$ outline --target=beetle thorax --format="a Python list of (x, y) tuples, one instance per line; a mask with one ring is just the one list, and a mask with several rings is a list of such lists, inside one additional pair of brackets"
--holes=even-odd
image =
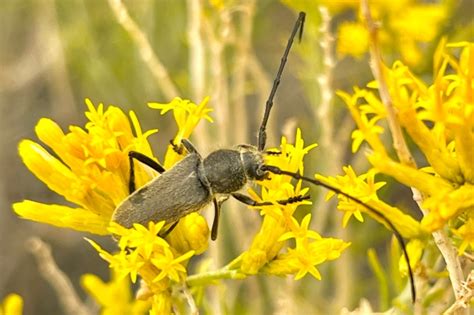
[(203, 174), (207, 180), (213, 193), (223, 193), (223, 194), (235, 192), (244, 187), (249, 180), (259, 179), (257, 175), (259, 169), (263, 163), (263, 160), (258, 151), (239, 148), (238, 150), (230, 149), (223, 149), (215, 151), (208, 155), (203, 161)]

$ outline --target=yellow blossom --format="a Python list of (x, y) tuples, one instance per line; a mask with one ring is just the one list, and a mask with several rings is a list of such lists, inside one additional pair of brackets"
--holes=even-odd
[(5, 297), (1, 304), (0, 305), (0, 315), (19, 315), (23, 314), (23, 300), (21, 296), (17, 294), (12, 293)]
[(110, 282), (105, 282), (95, 275), (91, 274), (86, 274), (81, 277), (81, 284), (84, 289), (95, 301), (100, 306), (100, 315), (131, 314), (136, 315), (147, 314), (151, 303), (148, 301), (141, 301), (134, 298), (133, 293), (130, 286), (130, 282), (127, 278), (119, 277), (116, 273), (112, 272), (111, 278)]
[(372, 149), (381, 154), (386, 154), (386, 151), (378, 136), (383, 132), (383, 128), (377, 125), (376, 124), (379, 118), (376, 117), (369, 119), (366, 113), (361, 113), (359, 106), (359, 99), (362, 98), (368, 97), (367, 102), (374, 99), (367, 93), (360, 89), (356, 88), (353, 90), (355, 91), (354, 95), (350, 95), (342, 91), (338, 91), (337, 94), (339, 96), (344, 100), (350, 111), (352, 116), (358, 127), (352, 134), (353, 143), (352, 146), (352, 152), (356, 152), (363, 141), (367, 141), (372, 148)]
[(465, 254), (463, 253), (467, 250), (466, 249), (470, 248), (471, 251), (474, 250), (474, 218), (470, 217), (466, 222), (457, 229), (453, 230), (453, 233), (457, 236), (462, 240), (461, 245), (460, 245), (458, 250), (460, 255)]
[(203, 253), (208, 248), (209, 238), (209, 228), (206, 219), (201, 215), (195, 212), (182, 218), (172, 232), (166, 237), (166, 241), (179, 253), (183, 254), (188, 251), (191, 250), (195, 251), (196, 255)]
[(154, 294), (152, 302), (152, 307), (149, 314), (152, 315), (165, 315), (172, 314), (172, 300), (171, 295), (169, 292), (165, 291), (158, 294)]
[[(393, 224), (402, 235), (407, 238), (420, 237), (426, 232), (422, 227), (419, 222), (399, 209), (389, 205), (379, 199), (376, 193), (378, 189), (384, 186), (385, 182), (375, 182), (375, 172), (372, 170), (365, 174), (357, 176), (351, 167), (343, 167), (345, 175), (334, 177), (326, 177), (316, 174), (316, 178), (322, 182), (332, 186), (360, 200), (380, 213), (375, 213), (374, 211), (355, 202), (342, 195), (338, 195), (339, 202), (338, 207), (339, 210), (345, 211), (343, 218), (343, 226), (346, 226), (349, 219), (353, 216), (362, 223), (364, 221), (361, 212), (369, 214), (372, 218), (383, 224), (390, 230), (393, 230), (381, 216), (382, 215)], [(336, 194), (333, 192), (328, 192), (327, 200)]]
[[(58, 205), (48, 205), (27, 200), (13, 205), (15, 211), (24, 218), (68, 228), (100, 234), (106, 234), (106, 227), (117, 204), (128, 196), (128, 151), (141, 149), (143, 153), (153, 157), (146, 138), (156, 130), (142, 133), (134, 114), (131, 115), (137, 137), (133, 135), (131, 126), (126, 116), (119, 108), (111, 106), (104, 110), (102, 103), (96, 109), (90, 100), (86, 99), (86, 104), (88, 108), (86, 115), (89, 119), (85, 129), (75, 126), (70, 126), (70, 132), (65, 134), (57, 124), (51, 120), (44, 118), (39, 121), (36, 127), (36, 133), (39, 139), (47, 145), (59, 158), (54, 157), (41, 145), (30, 140), (23, 140), (19, 146), (19, 152), (26, 166), (42, 181), (52, 190), (61, 195), (67, 200), (80, 206), (80, 208), (74, 208)], [(136, 177), (138, 186), (142, 185), (151, 179), (150, 175), (142, 168), (137, 168)]]
[[(453, 4), (448, 1), (437, 3), (426, 3), (426, 1), (414, 0), (393, 1), (379, 0), (377, 1), (369, 1), (372, 18), (380, 24), (379, 35), (382, 50), (386, 52), (399, 52), (403, 62), (415, 67), (425, 61), (424, 54), (430, 51), (430, 46), (425, 44), (434, 41), (443, 29), (443, 23), (448, 20), (449, 16), (453, 12), (452, 8)], [(296, 11), (317, 12), (320, 6), (327, 7), (334, 20), (346, 19), (337, 25), (336, 49), (339, 56), (343, 57), (347, 55), (359, 58), (367, 52), (369, 47), (369, 35), (363, 23), (365, 17), (360, 13), (361, 0), (334, 1), (322, 0), (317, 1), (299, 0), (284, 0), (284, 4)], [(308, 18), (308, 28), (319, 27), (320, 18)], [(347, 20), (348, 15), (357, 17), (352, 20)], [(355, 11), (351, 14), (347, 14), (348, 11)]]
[(57, 205), (50, 205), (28, 200), (24, 201), (13, 205), (14, 210), (20, 217), (60, 227), (71, 228), (75, 230), (101, 235), (105, 235), (108, 234), (107, 227), (109, 224), (108, 218), (104, 218), (104, 217), (82, 208), (72, 208), (67, 206)]
[[(271, 201), (273, 205), (260, 207), (261, 213), (264, 217), (260, 230), (254, 238), (250, 248), (239, 257), (239, 270), (245, 274), (255, 274), (261, 272), (276, 275), (286, 275), (291, 274), (295, 275), (295, 279), (299, 279), (308, 273), (320, 280), (320, 275), (315, 266), (320, 264), (327, 260), (336, 259), (349, 244), (337, 239), (324, 238), (314, 231), (309, 229), (311, 214), (307, 214), (300, 223), (293, 215), (299, 204), (280, 205), (277, 201), (286, 199), (293, 196), (307, 193), (307, 188), (301, 188), (301, 182), (291, 183), (291, 177), (274, 175), (272, 174), (270, 180), (261, 181), (261, 196), (251, 189), (249, 193), (257, 201)], [(282, 138), (279, 150), (280, 154), (266, 156), (266, 164), (277, 166), (281, 169), (299, 173), (303, 172), (303, 158), (315, 145), (305, 147), (301, 136), (301, 132), (298, 128), (294, 145), (288, 143), (286, 137)], [(296, 238), (296, 248), (287, 247), (289, 238)]]
[[(415, 41), (424, 42), (430, 42), (437, 36), (442, 22), (446, 19), (446, 15), (447, 11), (446, 8), (438, 4), (415, 4), (398, 8), (405, 14), (395, 15), (390, 15), (389, 22), (389, 27), (393, 29), (404, 38), (409, 38)], [(419, 22), (423, 20), (423, 24)]]
[[(417, 266), (421, 263), (421, 260), (425, 246), (423, 242), (418, 239), (414, 239), (409, 241), (406, 248), (408, 255), (410, 258), (410, 265), (412, 270), (416, 270)], [(405, 258), (400, 256), (399, 263), (399, 270), (401, 275), (406, 276), (408, 275), (408, 271), (407, 262)]]
[[(474, 164), (472, 158), (474, 154), (474, 73), (474, 44), (465, 42), (447, 45), (442, 40), (434, 56), (434, 80), (431, 85), (427, 84), (413, 74), (408, 67), (398, 61), (394, 63), (391, 69), (386, 68), (386, 77), (392, 102), (397, 112), (398, 121), (429, 163), (418, 169), (392, 160), (381, 147), (381, 143), (376, 132), (366, 132), (371, 129), (368, 122), (376, 116), (383, 120), (383, 115), (372, 113), (362, 106), (368, 105), (372, 108), (379, 108), (380, 100), (369, 95), (369, 90), (354, 89), (355, 93), (351, 96), (343, 92), (339, 93), (348, 106), (358, 127), (354, 138), (353, 147), (357, 148), (363, 140), (367, 141), (375, 152), (369, 155), (369, 160), (377, 171), (390, 175), (400, 182), (421, 192), (424, 197), (423, 208), (429, 211), (422, 221), (422, 229), (432, 231), (440, 228), (453, 218), (474, 207), (474, 179)], [(452, 50), (460, 50), (459, 57), (453, 55)], [(368, 88), (375, 88), (376, 84), (370, 83)], [(370, 118), (364, 117), (371, 114)]]
[[(205, 119), (213, 123), (213, 119), (207, 114), (213, 110), (207, 106), (210, 97), (207, 97), (198, 105), (188, 100), (184, 100), (178, 97), (176, 97), (172, 102), (165, 104), (153, 102), (148, 103), (148, 106), (153, 109), (161, 109), (160, 115), (163, 115), (172, 110), (176, 122), (178, 127), (178, 132), (172, 142), (176, 145), (180, 145), (182, 140), (188, 138), (201, 119)], [(178, 161), (182, 159), (183, 155), (178, 154), (171, 145), (169, 145), (165, 157), (164, 167), (167, 169), (173, 166)]]
[[(189, 251), (183, 255), (177, 255), (174, 249), (162, 238), (157, 236), (164, 225), (164, 221), (157, 223), (149, 222), (147, 229), (139, 224), (134, 224), (134, 228), (128, 229), (121, 227), (117, 229), (116, 224), (112, 224), (110, 230), (116, 237), (120, 237), (120, 252), (115, 254), (111, 254), (101, 248), (94, 241), (88, 240), (100, 254), (102, 258), (109, 262), (111, 267), (122, 277), (129, 275), (134, 283), (139, 273), (147, 284), (151, 284), (159, 281), (167, 277), (176, 282), (182, 281), (186, 270), (182, 263), (188, 260), (194, 255), (194, 251)], [(141, 268), (147, 265), (156, 271), (151, 275), (146, 276), (141, 273)]]
[(361, 58), (368, 50), (369, 40), (369, 34), (365, 26), (359, 23), (355, 22), (342, 22), (338, 29), (337, 39), (337, 46), (336, 50), (340, 56), (350, 55), (357, 58)]
[[(297, 183), (294, 187), (291, 183), (291, 178), (287, 176), (270, 175), (272, 179), (259, 182), (262, 188), (260, 197), (256, 192), (251, 189), (249, 191), (250, 195), (258, 201), (260, 200), (271, 201), (275, 205), (262, 207), (263, 222), (260, 230), (253, 240), (251, 246), (242, 256), (241, 271), (248, 274), (255, 274), (266, 263), (274, 258), (280, 251), (285, 243), (278, 240), (284, 233), (288, 232), (292, 222), (292, 216), (298, 205), (306, 202), (294, 203), (283, 205), (278, 204), (277, 201), (304, 194), (307, 192), (307, 188), (301, 188), (301, 183)], [(282, 137), (280, 148), (279, 147), (280, 154), (266, 156), (266, 163), (293, 172), (303, 172), (303, 157), (312, 149), (316, 146), (315, 144), (305, 147), (301, 134), (301, 130), (297, 129), (294, 145), (288, 143), (286, 138)]]
[[(131, 111), (128, 118), (119, 108), (112, 106), (106, 108), (101, 104), (95, 107), (90, 100), (86, 99), (88, 110), (85, 114), (89, 121), (84, 128), (71, 126), (66, 134), (53, 120), (42, 118), (36, 126), (36, 135), (52, 151), (54, 155), (41, 145), (30, 140), (23, 140), (19, 146), (20, 155), (28, 168), (51, 189), (80, 207), (76, 208), (59, 205), (50, 205), (27, 200), (13, 205), (14, 209), (17, 214), (25, 218), (54, 225), (102, 235), (111, 234), (118, 240), (119, 252), (110, 254), (93, 241), (88, 240), (99, 253), (102, 258), (109, 262), (115, 278), (109, 286), (92, 276), (86, 277), (86, 283), (104, 284), (100, 287), (121, 291), (128, 282), (123, 282), (124, 277), (129, 276), (134, 283), (140, 275), (151, 294), (145, 299), (152, 312), (156, 311), (160, 314), (171, 311), (171, 301), (161, 299), (168, 296), (171, 283), (184, 281), (187, 272), (186, 267), (187, 262), (194, 254), (204, 252), (208, 245), (209, 228), (203, 217), (195, 213), (181, 219), (177, 227), (164, 239), (157, 235), (165, 228), (165, 222), (149, 222), (147, 227), (135, 223), (130, 230), (109, 221), (116, 207), (128, 196), (130, 167), (128, 153), (133, 150), (142, 153), (157, 161), (146, 138), (157, 130), (143, 131), (136, 115)], [(176, 100), (168, 104), (156, 105), (163, 107), (163, 113), (173, 110), (179, 129), (174, 142), (178, 144), (181, 139), (189, 136), (201, 118), (211, 120), (207, 114), (210, 110), (205, 99), (199, 106), (185, 100)], [(140, 187), (157, 175), (139, 163), (135, 163), (136, 186)], [(116, 313), (125, 310), (118, 305), (110, 305), (106, 293), (99, 302), (104, 308), (103, 313)], [(170, 167), (183, 157), (177, 155), (170, 146), (164, 162)], [(120, 294), (114, 291), (109, 294)]]
[(265, 266), (262, 271), (270, 274), (284, 276), (282, 275), (295, 274), (295, 280), (297, 280), (309, 273), (319, 280), (322, 278), (315, 266), (320, 264), (328, 260), (333, 260), (338, 258), (344, 249), (346, 249), (350, 244), (338, 239), (326, 238), (321, 238), (296, 246), (296, 248), (291, 248), (285, 253), (279, 255)]
[[(80, 206), (76, 208), (59, 205), (49, 205), (27, 200), (13, 205), (15, 212), (24, 218), (54, 225), (102, 235), (108, 233), (107, 227), (113, 212), (118, 204), (128, 196), (129, 166), (128, 152), (132, 150), (142, 153), (157, 161), (146, 138), (158, 130), (142, 131), (137, 116), (131, 111), (128, 118), (118, 107), (110, 106), (106, 108), (101, 103), (96, 107), (86, 98), (87, 111), (85, 115), (89, 119), (84, 128), (71, 126), (66, 134), (54, 121), (44, 118), (39, 121), (35, 129), (39, 139), (54, 152), (57, 158), (41, 145), (30, 140), (23, 140), (19, 146), (19, 153), (27, 167), (52, 190), (61, 195), (67, 200)], [(179, 128), (176, 140), (188, 137), (201, 118), (211, 120), (207, 113), (211, 110), (206, 107), (207, 98), (199, 106), (185, 100), (178, 99), (168, 104), (155, 105), (163, 108), (163, 113), (173, 109)], [(152, 179), (157, 174), (150, 173), (149, 169), (136, 162), (135, 173), (136, 186), (140, 187)], [(203, 219), (193, 215), (188, 221), (187, 226), (196, 226), (192, 233), (198, 232), (207, 235), (208, 228), (203, 223)], [(194, 241), (188, 242), (202, 253), (207, 244), (202, 237), (198, 237), (199, 242)], [(165, 159), (165, 164), (172, 166), (179, 158), (173, 158), (176, 154), (171, 147)], [(186, 230), (179, 229), (185, 240), (196, 239)], [(199, 221), (197, 225), (192, 222)]]
[(291, 238), (295, 238), (297, 242), (303, 243), (310, 239), (319, 239), (322, 237), (318, 233), (309, 229), (309, 224), (311, 219), (311, 215), (309, 212), (303, 219), (300, 225), (294, 217), (291, 218), (293, 223), (290, 227), (291, 231), (284, 234), (279, 238), (279, 241), (283, 241)]

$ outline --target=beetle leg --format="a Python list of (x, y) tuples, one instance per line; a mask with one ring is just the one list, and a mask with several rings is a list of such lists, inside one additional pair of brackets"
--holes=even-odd
[[(238, 193), (232, 193), (231, 195), (236, 199), (241, 202), (250, 206), (266, 206), (273, 205), (273, 203), (271, 202), (257, 202), (245, 195)], [(309, 195), (306, 196), (298, 195), (297, 196), (291, 197), (287, 199), (276, 201), (280, 204), (284, 205), (310, 199)]]
[(187, 139), (182, 139), (182, 143), (188, 152), (189, 153), (193, 153), (198, 155), (199, 157), (200, 155), (197, 150), (191, 142)]
[(161, 173), (166, 172), (165, 171), (164, 167), (160, 165), (160, 164), (149, 157), (141, 153), (135, 151), (131, 151), (128, 153), (130, 166), (129, 190), (130, 194), (135, 191), (136, 187), (135, 182), (135, 175), (133, 159), (135, 159), (150, 167), (156, 171), (161, 174)]
[(176, 221), (163, 233), (159, 235), (162, 239), (163, 238), (167, 237), (172, 230), (176, 227), (179, 222), (179, 220)]
[(181, 144), (179, 145), (175, 144), (173, 139), (169, 141), (170, 144), (175, 152), (180, 155), (183, 155), (183, 145)]
[(214, 198), (213, 197), (213, 202), (215, 213), (211, 231), (211, 238), (214, 242), (217, 238), (218, 232), (218, 227), (220, 215), (221, 205), (223, 203), (216, 200), (218, 199)]
[(193, 144), (187, 139), (183, 139), (182, 138), (180, 146), (175, 143), (174, 144), (174, 140), (170, 140), (170, 143), (176, 153), (180, 155), (183, 155), (183, 147), (185, 148), (188, 153), (193, 153), (198, 155), (199, 157), (200, 155), (199, 153)]
[(280, 155), (283, 153), (280, 151), (271, 150), (267, 150), (262, 152), (265, 154), (275, 156)]

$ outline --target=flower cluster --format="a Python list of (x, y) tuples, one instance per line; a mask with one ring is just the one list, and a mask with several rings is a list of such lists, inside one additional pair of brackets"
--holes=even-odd
[(184, 281), (186, 277), (186, 269), (185, 265), (190, 258), (195, 254), (195, 250), (190, 250), (182, 255), (164, 239), (158, 236), (165, 223), (165, 221), (156, 224), (149, 221), (148, 228), (136, 223), (133, 228), (127, 229), (117, 224), (112, 223), (109, 230), (115, 237), (119, 238), (119, 253), (111, 254), (104, 250), (92, 240), (88, 240), (98, 252), (103, 259), (107, 261), (119, 280), (129, 276), (135, 283), (139, 274), (143, 282), (139, 299), (148, 300), (152, 297), (152, 309), (159, 314), (169, 312), (169, 309), (160, 309), (164, 305), (171, 305), (171, 293), (170, 288), (172, 283), (179, 283)]
[[(36, 127), (36, 133), (39, 139), (53, 151), (54, 155), (41, 145), (30, 140), (23, 140), (19, 146), (19, 152), (23, 161), (30, 170), (51, 189), (79, 207), (75, 208), (61, 205), (53, 205), (27, 200), (13, 204), (14, 211), (21, 217), (39, 222), (100, 235), (114, 235), (119, 238), (119, 254), (110, 254), (101, 249), (96, 243), (90, 241), (99, 252), (111, 265), (120, 279), (129, 274), (134, 282), (138, 274), (142, 277), (150, 290), (154, 293), (153, 310), (170, 304), (159, 299), (170, 296), (166, 286), (170, 280), (179, 281), (184, 277), (181, 273), (186, 271), (184, 264), (192, 255), (204, 252), (208, 245), (209, 230), (206, 222), (201, 215), (194, 213), (182, 219), (165, 240), (157, 236), (164, 223), (151, 224), (148, 228), (138, 225), (129, 230), (110, 223), (112, 214), (117, 205), (128, 196), (129, 164), (128, 151), (138, 151), (156, 160), (146, 138), (158, 130), (151, 130), (143, 133), (135, 113), (130, 112), (129, 119), (118, 107), (112, 106), (106, 108), (101, 104), (96, 108), (89, 99), (85, 99), (88, 110), (85, 115), (89, 120), (84, 129), (73, 125), (66, 135), (54, 121), (44, 118), (39, 121)], [(179, 131), (173, 143), (179, 144), (181, 139), (189, 136), (201, 118), (211, 120), (208, 115), (207, 98), (199, 105), (177, 98), (169, 104), (149, 104), (153, 108), (162, 109), (162, 114), (173, 108)], [(136, 185), (140, 187), (156, 176), (146, 168), (137, 165), (135, 173)], [(164, 161), (164, 165), (172, 165), (183, 158), (174, 151), (173, 146), (169, 145)], [(156, 244), (163, 245), (157, 249)]]
[[(149, 310), (151, 314), (169, 314), (175, 301), (172, 288), (176, 284), (200, 285), (207, 278), (215, 280), (215, 274), (221, 274), (220, 278), (241, 279), (253, 274), (294, 275), (297, 280), (309, 273), (317, 279), (321, 278), (316, 266), (328, 260), (336, 259), (349, 244), (338, 239), (324, 238), (309, 228), (311, 214), (307, 214), (300, 222), (294, 212), (299, 205), (311, 203), (305, 200), (293, 203), (280, 203), (279, 201), (307, 194), (309, 188), (302, 188), (302, 182), (293, 183), (290, 176), (272, 175), (270, 179), (258, 183), (262, 191), (258, 193), (249, 187), (249, 194), (258, 202), (270, 202), (271, 205), (258, 207), (263, 218), (262, 226), (248, 249), (221, 270), (188, 276), (187, 263), (194, 256), (202, 253), (208, 248), (209, 228), (201, 214), (193, 213), (181, 219), (171, 233), (164, 238), (158, 235), (166, 229), (165, 222), (149, 222), (148, 227), (137, 224), (128, 229), (110, 221), (114, 209), (128, 194), (129, 165), (128, 152), (136, 150), (156, 160), (146, 138), (157, 130), (143, 132), (134, 112), (130, 112), (131, 126), (128, 118), (119, 108), (112, 106), (105, 108), (101, 103), (96, 109), (90, 100), (85, 100), (89, 110), (86, 115), (89, 120), (84, 129), (74, 126), (65, 134), (56, 123), (48, 119), (41, 119), (36, 128), (37, 137), (52, 150), (56, 157), (39, 144), (29, 140), (21, 141), (19, 148), (21, 157), (29, 169), (52, 189), (80, 207), (75, 208), (59, 205), (50, 205), (27, 200), (13, 205), (15, 212), (25, 218), (62, 227), (103, 235), (111, 235), (118, 240), (118, 252), (108, 252), (94, 241), (88, 240), (113, 271), (111, 283), (106, 284), (94, 275), (85, 275), (82, 281), (84, 288), (94, 297), (104, 313), (129, 312), (142, 313)], [(182, 139), (188, 138), (201, 119), (212, 121), (206, 99), (199, 105), (177, 98), (168, 104), (150, 103), (149, 107), (161, 110), (161, 115), (172, 111), (179, 130), (170, 144), (163, 160), (165, 169), (169, 169), (184, 156), (175, 149)], [(264, 154), (267, 164), (292, 172), (303, 172), (303, 157), (317, 145), (304, 146), (301, 131), (297, 129), (295, 143), (291, 145), (284, 136), (277, 154)], [(157, 175), (137, 163), (136, 172), (137, 186), (140, 187)], [(134, 301), (131, 297), (128, 278), (134, 283), (141, 277), (141, 286), (137, 296), (142, 302)], [(114, 302), (116, 296), (121, 296), (121, 303)]]
[[(338, 239), (324, 238), (314, 231), (309, 229), (311, 214), (306, 215), (300, 224), (294, 217), (296, 208), (301, 204), (309, 204), (309, 201), (281, 205), (277, 201), (300, 195), (304, 195), (308, 192), (308, 188), (301, 188), (301, 181), (294, 185), (290, 182), (292, 177), (272, 175), (272, 179), (259, 182), (261, 189), (261, 195), (252, 190), (248, 191), (256, 201), (271, 201), (274, 205), (261, 207), (263, 222), (260, 230), (254, 238), (249, 249), (241, 255), (240, 270), (245, 274), (255, 274), (261, 271), (268, 274), (280, 275), (295, 274), (295, 279), (301, 278), (308, 272), (316, 278), (320, 280), (320, 275), (315, 266), (329, 260), (336, 259), (349, 244)], [(303, 173), (303, 158), (311, 149), (316, 148), (315, 144), (305, 147), (300, 131), (298, 128), (294, 145), (287, 143), (287, 139), (283, 136), (279, 150), (280, 154), (267, 156), (266, 163), (287, 171), (298, 173)], [(295, 239), (295, 248), (288, 247), (287, 239)]]
[[(370, 1), (371, 12), (376, 20), (380, 21), (384, 25), (380, 30), (380, 39), (382, 47), (387, 51), (395, 51), (399, 52), (403, 61), (410, 66), (415, 66), (421, 63), (428, 44), (437, 38), (442, 29), (443, 24), (449, 16), (452, 9), (450, 2), (430, 3), (415, 0), (401, 1), (385, 1)], [(368, 52), (370, 35), (363, 22), (359, 12), (360, 0), (338, 1), (329, 1), (323, 0), (317, 1), (294, 0), (284, 1), (287, 5), (299, 11), (318, 12), (317, 6), (325, 6), (335, 15), (342, 14), (352, 10), (357, 18), (352, 21), (345, 21), (338, 26), (336, 39), (337, 43), (336, 50), (340, 57), (349, 56), (359, 58)]]
[[(105, 110), (101, 103), (96, 109), (90, 100), (86, 99), (88, 110), (85, 115), (89, 120), (84, 129), (76, 126), (71, 126), (68, 133), (64, 133), (58, 125), (50, 119), (44, 118), (39, 121), (35, 130), (38, 137), (54, 154), (51, 153), (41, 145), (30, 140), (23, 140), (19, 146), (19, 153), (26, 167), (52, 190), (80, 207), (76, 208), (60, 205), (50, 205), (28, 200), (13, 205), (15, 212), (23, 218), (67, 228), (103, 235), (108, 234), (107, 227), (115, 207), (128, 195), (128, 183), (129, 173), (128, 152), (133, 149), (153, 158), (147, 137), (157, 131), (153, 130), (143, 133), (135, 113), (130, 112), (130, 116), (136, 136), (134, 136), (128, 117), (118, 107), (110, 106)], [(136, 176), (138, 186), (142, 185), (152, 178), (143, 168), (138, 168)]]
[[(426, 232), (418, 221), (413, 218), (396, 207), (390, 205), (379, 199), (376, 193), (378, 189), (384, 186), (386, 182), (376, 182), (374, 177), (376, 173), (373, 169), (364, 174), (357, 176), (352, 167), (348, 166), (343, 168), (345, 175), (333, 177), (326, 177), (316, 174), (316, 178), (327, 184), (339, 189), (348, 194), (357, 198), (367, 205), (383, 214), (397, 229), (405, 238), (411, 238), (422, 237)], [(370, 209), (355, 202), (342, 195), (338, 195), (339, 202), (338, 209), (344, 212), (342, 225), (345, 227), (353, 215), (358, 221), (363, 222), (362, 212), (366, 213), (376, 220), (383, 224), (390, 230), (393, 230), (387, 224), (377, 213), (373, 213)], [(335, 195), (334, 192), (328, 192), (327, 199)]]
[(474, 154), (474, 44), (465, 42), (447, 45), (441, 41), (434, 58), (434, 81), (429, 86), (416, 76), (402, 62), (395, 62), (391, 69), (384, 69), (393, 105), (397, 112), (396, 119), (419, 149), (429, 164), (424, 167), (416, 168), (396, 161), (390, 158), (380, 138), (380, 134), (384, 132), (380, 122), (387, 117), (381, 102), (370, 89), (377, 86), (373, 83), (368, 84), (368, 89), (355, 88), (353, 96), (343, 92), (338, 92), (349, 108), (358, 128), (353, 134), (353, 151), (357, 150), (362, 142), (366, 141), (373, 151), (369, 156), (369, 160), (376, 170), (391, 176), (407, 186), (416, 188), (423, 196), (423, 208), (428, 211), (421, 222), (422, 230), (435, 231), (449, 224), (455, 228), (452, 233), (461, 238), (460, 252), (464, 251), (468, 246), (472, 247), (474, 239), (468, 227), (472, 225), (474, 202), (474, 164), (472, 158)]

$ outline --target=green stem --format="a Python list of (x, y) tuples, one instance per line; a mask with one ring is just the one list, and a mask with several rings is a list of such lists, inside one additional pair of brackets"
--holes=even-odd
[(214, 284), (216, 280), (229, 279), (235, 279), (240, 280), (246, 278), (246, 275), (242, 273), (238, 270), (230, 270), (223, 268), (216, 271), (205, 272), (203, 273), (197, 274), (187, 277), (186, 282), (187, 286), (202, 286), (212, 284)]
[(243, 253), (234, 259), (232, 261), (222, 268), (224, 270), (229, 270), (237, 268), (240, 264), (243, 256)]

